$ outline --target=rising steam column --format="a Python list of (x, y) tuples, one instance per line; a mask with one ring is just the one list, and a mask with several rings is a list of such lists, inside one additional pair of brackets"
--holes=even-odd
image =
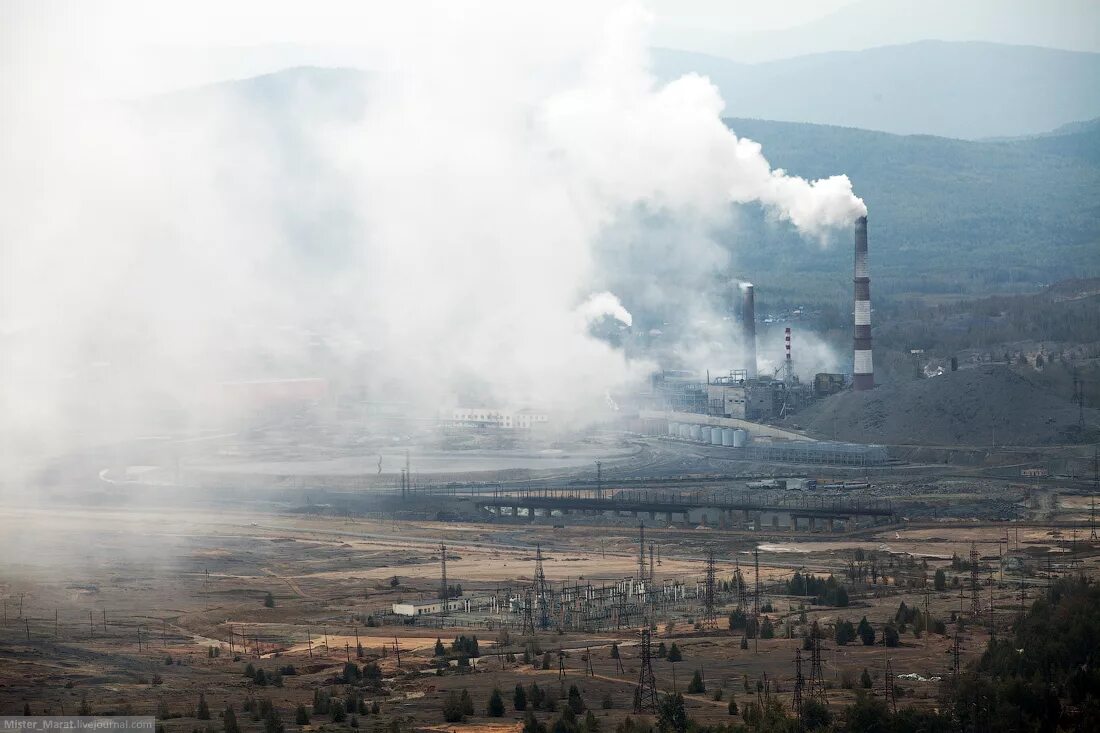
[(855, 226), (854, 259), (854, 389), (859, 390), (871, 390), (874, 386), (871, 333), (867, 225), (867, 216), (857, 218)]

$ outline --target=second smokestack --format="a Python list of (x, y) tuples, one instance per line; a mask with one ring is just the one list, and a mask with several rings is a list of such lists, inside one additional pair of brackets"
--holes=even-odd
[(868, 255), (867, 216), (858, 218), (855, 225), (854, 260), (854, 388), (861, 391), (873, 389), (874, 385), (874, 376), (872, 352), (870, 286)]
[(757, 379), (756, 333), (755, 324), (754, 287), (749, 283), (742, 283), (740, 287), (742, 292), (742, 315), (743, 337), (745, 352), (745, 371), (747, 379)]

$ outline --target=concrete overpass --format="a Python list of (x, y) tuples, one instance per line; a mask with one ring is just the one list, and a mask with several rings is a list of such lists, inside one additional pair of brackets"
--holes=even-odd
[(700, 524), (735, 529), (778, 529), (820, 531), (844, 531), (858, 524), (894, 523), (896, 517), (893, 506), (886, 502), (866, 502), (818, 497), (745, 496), (741, 499), (709, 493), (662, 495), (651, 496), (647, 493), (622, 493), (608, 497), (585, 495), (565, 495), (543, 492), (507, 494), (470, 498), (479, 508), (502, 518), (506, 517), (521, 521), (535, 521), (538, 517), (571, 516), (626, 516), (654, 522)]

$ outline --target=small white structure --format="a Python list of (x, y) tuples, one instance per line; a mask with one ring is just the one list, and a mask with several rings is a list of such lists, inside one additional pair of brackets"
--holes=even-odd
[(525, 430), (549, 423), (549, 414), (526, 408), (517, 410), (487, 407), (479, 408), (455, 408), (450, 415), (443, 417), (451, 426), (460, 427), (494, 428), (503, 429), (518, 429)]
[[(397, 615), (408, 616), (415, 616), (435, 614), (441, 613), (443, 609), (442, 601), (438, 599), (419, 601), (407, 602), (397, 602), (392, 604), (392, 612)], [(448, 601), (448, 611), (456, 611), (462, 609), (464, 603), (459, 599), (452, 599)]]

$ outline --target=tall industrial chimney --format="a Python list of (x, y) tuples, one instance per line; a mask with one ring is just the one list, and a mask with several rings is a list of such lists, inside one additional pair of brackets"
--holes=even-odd
[(874, 386), (871, 333), (867, 225), (867, 216), (857, 218), (855, 229), (854, 254), (854, 389), (859, 390), (871, 390)]
[(745, 352), (745, 365), (746, 379), (757, 379), (757, 362), (755, 321), (754, 288), (751, 283), (742, 283), (740, 286), (743, 298), (742, 305), (742, 315), (743, 337)]

